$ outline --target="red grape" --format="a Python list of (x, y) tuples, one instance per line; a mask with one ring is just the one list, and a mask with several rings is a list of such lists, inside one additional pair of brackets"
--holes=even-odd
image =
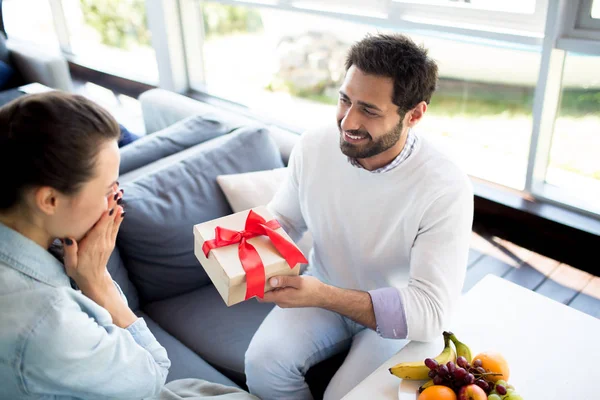
[(431, 358), (427, 358), (424, 362), (427, 367), (432, 370), (436, 369), (439, 365), (439, 364), (436, 360)]
[(475, 379), (474, 375), (470, 373), (468, 373), (464, 379), (464, 381), (466, 384), (470, 384), (474, 383)]
[(454, 375), (455, 379), (459, 380), (463, 380), (467, 375), (468, 374), (466, 370), (462, 368), (457, 368), (454, 373)]
[(446, 365), (442, 365), (438, 368), (437, 372), (439, 376), (444, 377), (448, 375), (449, 373), (448, 367)]
[(456, 365), (451, 361), (449, 361), (446, 365), (450, 373), (454, 373), (456, 369)]
[(466, 368), (468, 364), (468, 361), (465, 357), (461, 356), (457, 358), (457, 362), (458, 366), (463, 367), (461, 368)]
[(490, 385), (483, 379), (477, 379), (474, 383), (481, 388), (486, 391), (489, 389)]
[(495, 388), (499, 395), (500, 394), (502, 396), (507, 394), (507, 390), (504, 386), (500, 385), (496, 385), (496, 388)]

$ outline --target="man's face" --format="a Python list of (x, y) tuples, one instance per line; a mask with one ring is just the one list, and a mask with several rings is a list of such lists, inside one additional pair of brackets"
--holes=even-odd
[(389, 150), (399, 143), (403, 130), (402, 118), (398, 113), (398, 107), (392, 103), (393, 89), (393, 80), (389, 78), (366, 74), (353, 65), (347, 72), (345, 79), (341, 87), (337, 110), (337, 118), (340, 135), (340, 149), (346, 156), (359, 159), (370, 158)]

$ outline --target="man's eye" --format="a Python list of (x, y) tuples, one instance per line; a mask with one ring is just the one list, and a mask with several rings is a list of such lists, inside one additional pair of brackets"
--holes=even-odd
[(348, 102), (349, 101), (345, 98), (341, 97), (340, 100), (341, 103), (347, 104)]
[(365, 109), (362, 110), (368, 115), (371, 116), (377, 116), (377, 114), (372, 112), (365, 108)]

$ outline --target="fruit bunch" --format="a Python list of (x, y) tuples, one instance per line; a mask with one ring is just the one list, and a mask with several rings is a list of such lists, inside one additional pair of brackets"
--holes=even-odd
[[(430, 370), (428, 375), (432, 380), (420, 387), (420, 392), (431, 386), (438, 385), (442, 385), (453, 389), (459, 396), (463, 393), (469, 391), (474, 394), (479, 393), (479, 398), (490, 400), (522, 400), (522, 397), (515, 392), (515, 388), (511, 385), (509, 385), (503, 380), (493, 381), (494, 377), (502, 376), (501, 373), (490, 372), (483, 367), (483, 362), (479, 359), (475, 359), (472, 364), (463, 356), (459, 356), (455, 363), (451, 361), (440, 365), (435, 359), (429, 358), (425, 359), (424, 363)], [(472, 387), (472, 385), (478, 386), (481, 390)], [(481, 393), (485, 393), (485, 397), (482, 397)], [(466, 396), (463, 398), (467, 399), (470, 397)]]
[(428, 399), (436, 397), (434, 393), (444, 388), (449, 388), (457, 395), (459, 400), (522, 400), (522, 397), (515, 392), (515, 388), (507, 383), (509, 376), (508, 364), (500, 354), (492, 352), (484, 352), (472, 358), (470, 347), (459, 341), (453, 333), (444, 331), (444, 349), (436, 358), (428, 358), (421, 362), (400, 363), (389, 369), (391, 373), (403, 379), (430, 380), (419, 388), (419, 399)]

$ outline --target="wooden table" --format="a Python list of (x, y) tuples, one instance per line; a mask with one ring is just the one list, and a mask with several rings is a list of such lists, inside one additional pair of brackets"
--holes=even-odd
[[(461, 300), (459, 311), (450, 327), (459, 339), (471, 347), (473, 354), (487, 350), (498, 351), (504, 355), (511, 369), (510, 382), (525, 400), (589, 400), (600, 399), (600, 320), (495, 276), (488, 275), (472, 288)], [(437, 355), (443, 347), (443, 338), (431, 343), (411, 342), (344, 397), (344, 400), (387, 399), (397, 399), (400, 380), (389, 373), (388, 368), (399, 362), (418, 360)]]

